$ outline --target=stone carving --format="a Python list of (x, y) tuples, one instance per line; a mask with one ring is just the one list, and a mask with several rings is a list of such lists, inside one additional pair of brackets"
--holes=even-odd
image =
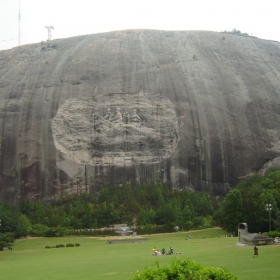
[(91, 123), (92, 121), (94, 125), (93, 126), (95, 131), (99, 132), (100, 134), (102, 130), (101, 124), (101, 120), (100, 116), (98, 112), (94, 112), (96, 113), (93, 113), (91, 118), (90, 121)]
[(90, 119), (90, 121), (94, 124), (93, 126), (94, 130), (100, 133), (104, 132), (104, 126), (113, 127), (119, 126), (125, 128), (127, 124), (130, 124), (135, 126), (136, 127), (141, 127), (142, 123), (143, 123), (142, 120), (137, 113), (137, 109), (133, 109), (133, 112), (131, 116), (127, 111), (122, 115), (120, 108), (116, 108), (116, 113), (113, 115), (110, 108), (108, 108), (108, 110), (106, 114), (105, 114), (103, 118), (99, 115), (98, 111), (93, 113)]
[(131, 117), (131, 122), (136, 125), (136, 126), (141, 127), (142, 120), (141, 119), (137, 113), (137, 109), (133, 109), (133, 113)]
[(123, 115), (123, 122), (124, 124), (128, 124), (130, 121), (130, 113), (129, 115), (128, 111), (125, 111)]
[(52, 123), (53, 132), (56, 148), (63, 152), (64, 157), (72, 160), (78, 163), (87, 162), (91, 162), (91, 165), (102, 165), (106, 162), (114, 165), (125, 166), (136, 164), (148, 162), (148, 163), (159, 162), (172, 156), (179, 140), (177, 124), (177, 119), (174, 106), (168, 98), (153, 94), (141, 92), (136, 94), (111, 94), (108, 96), (100, 96), (96, 102), (92, 103), (88, 100), (80, 100), (70, 99), (63, 105), (59, 109)]
[(112, 117), (111, 109), (109, 107), (105, 116), (104, 115), (104, 120), (109, 121), (111, 121)]

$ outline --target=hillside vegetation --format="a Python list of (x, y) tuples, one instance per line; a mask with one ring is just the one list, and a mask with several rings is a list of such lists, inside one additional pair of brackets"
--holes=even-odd
[(237, 231), (237, 225), (242, 222), (248, 222), (250, 232), (268, 232), (268, 213), (266, 209), (266, 204), (272, 204), (271, 218), (272, 222), (272, 230), (280, 231), (280, 170), (270, 172), (264, 176), (257, 174), (246, 181), (242, 181), (224, 197), (215, 197), (205, 193), (198, 193), (185, 190), (172, 190), (165, 187), (159, 182), (148, 185), (134, 185), (112, 186), (102, 190), (99, 194), (89, 195), (84, 193), (80, 196), (67, 197), (52, 203), (32, 202), (25, 199), (20, 208), (7, 204), (0, 204), (0, 218), (2, 224), (0, 228), (2, 239), (9, 241), (16, 238), (30, 234), (36, 236), (62, 236), (75, 229), (88, 229), (106, 227), (113, 224), (126, 223), (130, 226), (134, 225), (141, 226), (147, 226), (163, 225), (173, 227), (178, 226), (182, 230), (200, 229), (215, 226), (220, 226), (232, 234)]

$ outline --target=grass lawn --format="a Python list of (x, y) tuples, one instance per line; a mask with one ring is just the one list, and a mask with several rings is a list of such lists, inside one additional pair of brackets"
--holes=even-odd
[[(173, 247), (175, 252), (182, 252), (182, 254), (174, 255), (180, 259), (190, 259), (206, 266), (226, 268), (242, 280), (249, 279), (259, 280), (268, 279), (279, 279), (280, 245), (259, 246), (259, 257), (253, 258), (253, 246), (242, 247), (236, 247), (237, 237), (224, 238), (225, 232), (220, 229), (213, 229), (195, 232), (182, 232), (167, 234), (142, 236), (149, 241), (144, 243), (107, 244), (105, 238), (91, 237), (36, 238), (19, 241), (15, 243), (16, 247), (13, 251), (0, 252), (0, 279), (17, 280), (31, 280), (50, 279), (54, 280), (71, 279), (107, 279), (111, 280), (128, 279), (138, 270), (144, 270), (147, 264), (153, 264), (156, 259), (160, 265), (169, 263), (174, 256), (167, 255), (163, 256), (151, 256), (151, 250), (154, 246), (158, 249)], [(44, 249), (46, 245), (66, 244), (69, 243), (81, 243), (80, 247)], [(187, 234), (191, 234), (191, 240), (186, 240)]]

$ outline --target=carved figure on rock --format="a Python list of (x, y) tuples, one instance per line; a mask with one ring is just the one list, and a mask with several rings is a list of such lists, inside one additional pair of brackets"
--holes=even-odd
[(99, 121), (100, 119), (100, 117), (99, 112), (96, 112), (92, 114), (90, 121), (91, 122)]
[(122, 125), (122, 115), (120, 111), (120, 108), (117, 108), (116, 111), (115, 115), (112, 117), (112, 122), (114, 122), (114, 124), (119, 125), (117, 124)]
[(94, 112), (96, 113), (93, 113), (91, 118), (90, 121), (91, 122), (93, 122), (93, 126), (94, 130), (100, 133), (101, 133), (102, 127), (100, 116), (98, 112)]
[(110, 122), (112, 118), (112, 113), (110, 107), (109, 109), (108, 107), (107, 112), (103, 118), (104, 120)]
[(125, 124), (129, 124), (130, 120), (130, 115), (126, 110), (123, 115), (123, 123)]
[(130, 119), (132, 124), (138, 127), (141, 127), (142, 121), (142, 120), (137, 113), (137, 109), (133, 109), (133, 114), (132, 114)]

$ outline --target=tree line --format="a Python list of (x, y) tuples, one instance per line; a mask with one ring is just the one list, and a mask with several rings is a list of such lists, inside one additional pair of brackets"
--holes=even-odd
[[(271, 226), (272, 230), (280, 231), (280, 169), (273, 170), (264, 176), (257, 174), (254, 175), (247, 180), (242, 181), (237, 184), (236, 188), (232, 189), (225, 197), (220, 206), (218, 211), (214, 214), (214, 218), (221, 227), (231, 232), (235, 230), (238, 223), (243, 222), (247, 223), (250, 232), (265, 232), (269, 231), (269, 216), (271, 213)], [(270, 214), (267, 209), (267, 204), (271, 204), (272, 208)]]
[(215, 226), (220, 226), (230, 232), (236, 232), (238, 223), (247, 221), (250, 232), (260, 232), (268, 231), (268, 213), (266, 209), (266, 204), (272, 204), (271, 219), (272, 229), (280, 231), (279, 205), (280, 201), (280, 168), (263, 176), (258, 173), (246, 181), (242, 181), (224, 197), (217, 197), (204, 193), (194, 192), (186, 189), (180, 190), (170, 189), (161, 182), (154, 182), (150, 184), (139, 184), (131, 185), (127, 184), (111, 186), (103, 189), (98, 193), (69, 196), (49, 203), (37, 201), (24, 200), (19, 207), (12, 205), (0, 203), (0, 239), (9, 242), (13, 239), (28, 235), (41, 236), (61, 236), (73, 229), (87, 229), (107, 227), (113, 224), (122, 223), (146, 227), (157, 225), (163, 225), (173, 227), (177, 226), (183, 230), (200, 229)]

